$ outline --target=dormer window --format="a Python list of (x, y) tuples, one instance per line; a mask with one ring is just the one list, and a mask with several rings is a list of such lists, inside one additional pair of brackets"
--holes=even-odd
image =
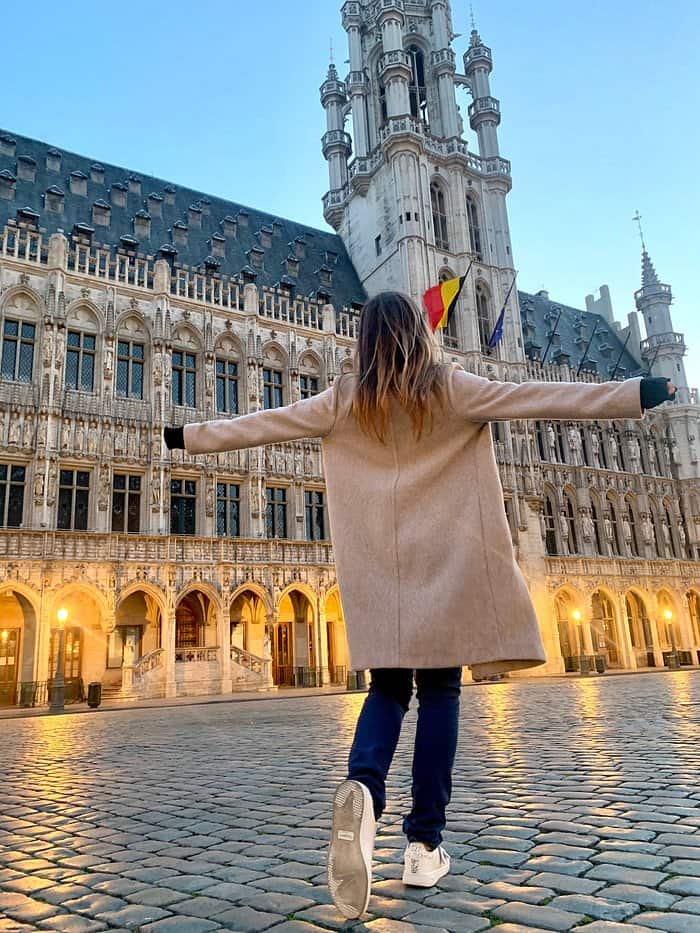
[(76, 223), (73, 228), (73, 237), (79, 239), (89, 242), (91, 241), (95, 231), (94, 228), (84, 223)]
[(136, 213), (133, 220), (135, 236), (141, 239), (149, 239), (151, 232), (151, 218), (147, 211), (142, 209)]
[(316, 273), (318, 275), (321, 285), (330, 288), (332, 285), (332, 279), (333, 275), (332, 270), (327, 265), (323, 265)]
[(148, 211), (152, 217), (158, 218), (162, 218), (162, 208), (164, 200), (163, 196), (154, 192), (148, 195)]
[(16, 139), (9, 135), (0, 136), (0, 154), (12, 156), (15, 154), (16, 148)]
[(75, 171), (71, 173), (69, 180), (70, 190), (71, 194), (79, 196), (87, 196), (87, 175), (81, 171)]
[(107, 202), (101, 199), (99, 199), (94, 202), (92, 212), (92, 221), (95, 225), (104, 226), (109, 226), (110, 222), (111, 208)]
[(104, 167), (99, 163), (93, 163), (90, 167), (90, 173), (91, 181), (96, 184), (104, 185)]
[(337, 252), (330, 250), (325, 250), (325, 260), (327, 265), (331, 267), (335, 266), (337, 262), (338, 254)]
[(141, 181), (139, 177), (135, 175), (130, 175), (128, 181), (128, 189), (129, 193), (139, 196), (141, 195)]
[(248, 252), (248, 257), (252, 266), (257, 269), (261, 269), (263, 267), (265, 251), (257, 247), (253, 247)]
[(221, 222), (220, 226), (222, 227), (223, 235), (226, 237), (235, 238), (237, 233), (237, 222), (235, 218), (228, 214)]
[(7, 169), (0, 171), (0, 198), (9, 200), (14, 199), (16, 190), (16, 177)]
[(61, 163), (62, 159), (61, 154), (57, 149), (48, 149), (46, 157), (46, 166), (48, 171), (57, 172), (61, 172)]
[(292, 246), (297, 259), (302, 260), (306, 257), (306, 242), (303, 236), (299, 236), (294, 239)]
[(163, 244), (158, 251), (158, 257), (164, 259), (171, 264), (176, 260), (178, 253), (177, 249), (170, 244)]
[(240, 210), (237, 216), (237, 223), (242, 227), (248, 227), (249, 223), (249, 212), (245, 210)]
[(256, 278), (257, 280), (258, 273), (252, 266), (246, 265), (241, 271), (240, 275), (244, 283), (248, 284), (249, 283), (255, 284)]
[(57, 186), (51, 186), (46, 192), (45, 197), (46, 207), (48, 211), (62, 214), (65, 197), (64, 190)]
[(278, 220), (274, 220), (272, 224), (273, 236), (277, 237), (281, 235), (283, 230), (283, 224)]
[(120, 236), (119, 242), (122, 248), (126, 251), (130, 253), (135, 253), (139, 243), (137, 239), (127, 234)]
[(25, 207), (17, 210), (17, 222), (21, 225), (31, 226), (36, 227), (40, 218), (40, 214), (29, 207)]
[(295, 282), (289, 277), (285, 275), (281, 279), (279, 283), (279, 287), (281, 291), (285, 294), (290, 295), (292, 291), (295, 286)]
[(226, 238), (223, 234), (215, 233), (210, 240), (210, 244), (213, 256), (221, 257), (225, 257)]
[(118, 182), (112, 185), (110, 193), (111, 197), (112, 205), (118, 207), (125, 207), (127, 198), (127, 186), (120, 182)]
[(31, 182), (34, 182), (36, 177), (36, 162), (33, 158), (26, 156), (19, 156), (17, 162), (17, 173), (18, 179)]
[(298, 259), (292, 256), (288, 256), (286, 262), (286, 270), (288, 275), (294, 278), (298, 278), (300, 264)]
[(172, 228), (172, 234), (173, 242), (179, 245), (187, 245), (188, 239), (188, 229), (187, 225), (180, 221), (177, 221)]
[(260, 240), (261, 246), (265, 249), (269, 249), (272, 245), (272, 229), (268, 226), (263, 226), (259, 232), (258, 236)]
[(215, 275), (219, 270), (221, 265), (218, 259), (216, 259), (213, 255), (209, 255), (204, 259), (202, 264), (206, 273), (210, 275)]
[(166, 205), (171, 206), (175, 205), (175, 188), (170, 185), (166, 185), (164, 189), (164, 196)]
[(206, 216), (210, 216), (211, 212), (211, 201), (205, 197), (200, 199), (199, 203), (201, 207), (202, 213)]
[(196, 229), (201, 229), (201, 225), (202, 211), (200, 207), (196, 205), (191, 205), (188, 209), (188, 223), (191, 228)]

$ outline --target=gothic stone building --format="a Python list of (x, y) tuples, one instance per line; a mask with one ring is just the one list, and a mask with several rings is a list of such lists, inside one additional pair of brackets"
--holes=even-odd
[[(192, 459), (163, 449), (162, 426), (280, 406), (320, 391), (351, 364), (359, 310), (367, 295), (391, 286), (419, 296), (433, 282), (472, 269), (451, 327), (438, 335), (444, 357), (482, 375), (502, 380), (597, 381), (651, 372), (673, 378), (678, 397), (636, 422), (511, 422), (491, 425), (513, 545), (538, 613), (549, 660), (537, 673), (561, 673), (587, 662), (603, 670), (700, 664), (700, 498), (697, 391), (686, 386), (683, 336), (672, 329), (670, 286), (660, 283), (645, 248), (641, 286), (625, 327), (615, 320), (606, 287), (580, 310), (516, 290), (506, 200), (511, 184), (510, 164), (498, 151), (499, 104), (490, 91), (491, 52), (474, 30), (458, 72), (450, 7), (446, 0), (348, 1), (341, 10), (349, 44), (350, 71), (342, 80), (332, 64), (320, 91), (328, 126), (322, 142), (331, 180), (323, 211), (334, 232), (317, 230), (0, 130), (0, 698), (7, 703), (43, 698), (57, 668), (60, 608), (65, 610), (65, 674), (71, 689), (99, 680), (111, 694), (154, 696), (347, 682), (348, 654), (326, 512), (320, 446), (317, 440)], [(502, 304), (507, 305), (503, 340), (489, 354), (489, 338)], [(479, 153), (467, 141), (458, 99), (469, 93), (468, 119)]]

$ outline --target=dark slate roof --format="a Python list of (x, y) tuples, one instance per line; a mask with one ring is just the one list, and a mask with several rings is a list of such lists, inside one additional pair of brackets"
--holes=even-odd
[[(94, 229), (93, 241), (116, 248), (124, 245), (123, 237), (135, 238), (138, 254), (169, 259), (179, 266), (205, 271), (205, 260), (209, 269), (238, 279), (245, 268), (259, 286), (274, 286), (281, 282), (292, 283), (295, 295), (314, 296), (320, 289), (338, 308), (364, 302), (367, 296), (339, 236), (171, 183), (82, 156), (0, 129), (0, 176), (17, 180), (14, 200), (0, 199), (0, 228), (21, 209), (28, 208), (40, 214), (37, 225), (51, 234), (60, 229), (69, 237), (78, 223)], [(46, 210), (44, 194), (50, 190), (63, 195), (63, 214)], [(97, 201), (99, 207), (111, 207), (109, 227), (94, 224), (91, 210)], [(179, 229), (187, 228), (187, 245), (176, 242), (171, 231), (176, 223)], [(18, 176), (18, 161), (23, 162), (23, 174), (35, 167), (35, 181), (24, 180)], [(125, 207), (114, 204), (110, 192), (113, 187), (124, 193)], [(134, 217), (141, 225), (150, 221), (150, 236), (145, 237), (136, 231)], [(60, 157), (60, 171), (49, 170), (46, 156)], [(262, 248), (262, 266), (251, 260), (250, 250)], [(237, 222), (235, 235), (224, 229), (224, 218)], [(158, 253), (166, 243), (177, 250), (177, 256)], [(78, 190), (86, 185), (87, 196), (71, 192), (71, 178)], [(189, 221), (189, 208), (202, 224), (200, 229)], [(214, 255), (216, 250), (224, 249), (224, 256)], [(140, 181), (140, 192), (131, 190)], [(168, 204), (169, 195), (174, 196), (174, 204)], [(300, 256), (298, 263), (286, 261)], [(162, 217), (155, 216), (159, 205)]]
[(593, 372), (604, 379), (610, 378), (619, 358), (619, 364), (615, 373), (616, 379), (646, 374), (646, 370), (627, 348), (619, 357), (625, 343), (601, 315), (570, 307), (553, 301), (543, 292), (532, 294), (518, 291), (525, 352), (531, 359), (542, 360), (553, 330), (556, 324), (556, 333), (547, 352), (545, 363), (564, 362), (578, 369), (595, 327), (595, 334), (581, 371)]

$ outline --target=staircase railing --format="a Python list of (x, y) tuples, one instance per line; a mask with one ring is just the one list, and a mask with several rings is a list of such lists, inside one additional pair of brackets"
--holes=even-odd
[(163, 663), (164, 649), (160, 648), (152, 651), (138, 659), (133, 668), (134, 678), (142, 678), (146, 673), (158, 667), (162, 666)]

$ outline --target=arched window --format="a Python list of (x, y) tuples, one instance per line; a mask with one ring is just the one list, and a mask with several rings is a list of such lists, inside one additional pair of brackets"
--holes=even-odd
[(1, 344), (0, 361), (0, 379), (23, 383), (31, 383), (33, 379), (35, 347), (38, 339), (39, 311), (34, 301), (23, 293), (19, 293), (6, 304), (0, 317), (1, 322), (0, 337)]
[(599, 505), (594, 499), (591, 499), (592, 517), (594, 528), (596, 552), (602, 556), (607, 556), (607, 549), (605, 546), (605, 539), (603, 523)]
[(555, 511), (549, 494), (545, 494), (544, 507), (545, 529), (545, 550), (548, 555), (556, 556), (558, 553), (555, 516)]
[[(457, 348), (459, 345), (459, 337), (457, 319), (459, 304), (450, 318), (447, 325), (443, 330), (443, 336), (446, 347)], [(444, 269), (440, 273), (439, 278), (440, 284), (455, 277), (453, 273), (448, 269)]]
[(621, 523), (618, 519), (617, 509), (612, 499), (607, 499), (610, 519), (613, 531), (612, 538), (612, 548), (614, 556), (621, 556), (625, 554), (624, 544), (622, 534)]
[(380, 126), (384, 126), (388, 120), (386, 96), (386, 91), (384, 83), (380, 73), (380, 63), (377, 64), (377, 87), (379, 108)]
[(492, 331), (490, 309), (490, 299), (486, 288), (480, 281), (476, 286), (476, 297), (477, 319), (478, 323), (480, 344), (482, 353), (487, 352)]
[(635, 650), (638, 667), (651, 667), (655, 666), (651, 628), (645, 604), (635, 593), (628, 593), (625, 600), (627, 619), (631, 643)]
[(571, 555), (581, 553), (579, 547), (574, 506), (569, 495), (565, 496), (566, 508), (566, 519), (569, 535), (569, 551)]
[(434, 182), (430, 188), (431, 195), (432, 217), (436, 247), (441, 250), (449, 250), (449, 246), (447, 222), (447, 215), (444, 192), (441, 186)]
[(411, 112), (414, 118), (420, 119), (427, 124), (427, 104), (424, 54), (416, 45), (409, 47), (407, 51), (411, 60), (412, 70), (412, 76), (409, 91)]
[(671, 542), (671, 546), (672, 556), (679, 560), (681, 557), (678, 544), (677, 530), (677, 526), (672, 516), (672, 511), (668, 503), (664, 503), (664, 509)]
[(627, 517), (631, 531), (631, 538), (630, 543), (632, 556), (637, 557), (641, 556), (639, 544), (638, 535), (634, 514), (632, 506), (632, 502), (628, 500), (626, 505), (627, 511)]
[[(121, 323), (118, 330), (115, 391), (118, 398), (144, 399), (148, 383), (145, 377), (147, 361), (148, 332), (144, 323), (138, 316), (131, 315)], [(111, 358), (105, 350), (105, 371), (111, 369)]]
[(476, 201), (471, 195), (467, 195), (466, 200), (466, 209), (469, 234), (469, 247), (472, 254), (479, 260), (483, 259), (482, 250), (482, 239), (478, 208)]

